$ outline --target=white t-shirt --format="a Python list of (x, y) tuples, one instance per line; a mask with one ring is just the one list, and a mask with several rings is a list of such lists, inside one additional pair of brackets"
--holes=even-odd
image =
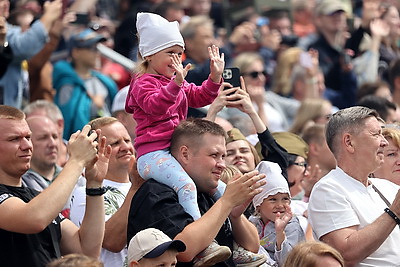
[[(131, 185), (131, 183), (120, 183), (104, 179), (103, 186), (107, 187), (108, 191), (104, 194), (105, 216), (105, 222), (120, 208), (123, 203)], [(70, 209), (70, 220), (79, 227), (82, 222), (84, 216), (86, 203), (86, 192), (85, 187), (76, 187), (72, 195)], [(127, 246), (122, 251), (118, 253), (114, 253), (110, 251), (103, 248), (101, 250), (101, 254), (100, 258), (103, 263), (105, 267), (110, 267), (123, 266), (125, 259), (127, 255)]]
[[(384, 213), (384, 209), (388, 207), (371, 185), (366, 187), (360, 182), (349, 176), (341, 169), (337, 167), (317, 182), (312, 191), (309, 202), (309, 221), (312, 227), (314, 235), (318, 239), (322, 236), (335, 230), (357, 225), (359, 229), (363, 228), (373, 222)], [(400, 263), (400, 229), (396, 226), (384, 243), (373, 253), (356, 266), (398, 266)], [(392, 203), (400, 186), (383, 179), (371, 178), (370, 180), (387, 199), (391, 203)]]

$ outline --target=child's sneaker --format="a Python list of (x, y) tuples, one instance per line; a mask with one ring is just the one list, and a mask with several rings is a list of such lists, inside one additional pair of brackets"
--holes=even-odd
[(212, 266), (216, 264), (217, 263), (227, 260), (232, 254), (230, 248), (226, 246), (220, 246), (214, 239), (213, 242), (205, 249), (197, 255), (194, 259), (194, 267), (198, 267), (203, 266), (203, 267)]
[(239, 246), (233, 250), (233, 260), (237, 267), (257, 267), (261, 265), (266, 262), (267, 259), (265, 255), (261, 254), (257, 254), (246, 250)]

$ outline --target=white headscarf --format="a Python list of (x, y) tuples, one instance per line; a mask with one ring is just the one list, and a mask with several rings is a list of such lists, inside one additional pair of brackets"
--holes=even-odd
[(281, 173), (282, 171), (280, 167), (277, 163), (266, 161), (261, 161), (256, 168), (259, 172), (266, 175), (265, 180), (266, 184), (261, 187), (264, 190), (253, 198), (253, 204), (255, 208), (261, 205), (264, 199), (271, 195), (274, 195), (278, 193), (288, 193), (290, 198), (290, 193), (288, 183)]

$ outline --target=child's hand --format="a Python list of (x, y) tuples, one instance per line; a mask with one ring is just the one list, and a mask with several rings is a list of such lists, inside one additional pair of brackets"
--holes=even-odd
[(177, 85), (180, 86), (181, 86), (188, 72), (191, 67), (191, 64), (186, 65), (185, 68), (183, 66), (181, 62), (181, 57), (177, 54), (173, 54), (171, 55), (172, 61), (172, 67), (173, 67), (175, 71), (175, 75), (176, 75), (174, 80)]
[(210, 77), (213, 82), (218, 83), (220, 82), (222, 77), (221, 76), (223, 72), (225, 65), (224, 57), (224, 53), (223, 52), (220, 56), (219, 52), (219, 48), (217, 46), (213, 45), (212, 47), (208, 47), (209, 54), (210, 60)]
[(277, 233), (282, 232), (283, 232), (288, 223), (292, 217), (293, 215), (291, 210), (290, 205), (286, 204), (285, 207), (285, 213), (281, 214), (279, 211), (276, 215), (275, 224), (275, 230)]

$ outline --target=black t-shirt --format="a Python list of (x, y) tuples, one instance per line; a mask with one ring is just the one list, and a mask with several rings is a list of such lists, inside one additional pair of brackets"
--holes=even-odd
[[(61, 235), (61, 231), (60, 222), (64, 219), (60, 213), (55, 220), (41, 232), (36, 234), (21, 234), (0, 229), (0, 266), (15, 267), (27, 266), (32, 267), (42, 267), (55, 258), (60, 254), (59, 246), (57, 244), (57, 248), (53, 245), (52, 236), (56, 242), (60, 243)], [(21, 199), (26, 203), (39, 194), (39, 192), (23, 186), (21, 187), (15, 187), (3, 185), (0, 185), (0, 205), (7, 199), (11, 197), (17, 197)]]
[[(179, 233), (189, 224), (194, 221), (190, 215), (184, 211), (183, 207), (179, 204), (178, 197), (175, 191), (169, 187), (154, 180), (150, 179), (144, 183), (134, 196), (132, 200), (128, 220), (127, 240), (129, 242), (136, 233), (147, 228), (156, 228), (162, 231), (172, 239)], [(229, 246), (232, 251), (233, 243), (233, 237), (229, 220), (228, 218), (221, 228), (215, 239), (219, 245)], [(198, 193), (198, 203), (201, 214), (204, 214), (214, 204), (214, 200), (209, 195), (202, 193)], [(235, 266), (231, 258), (226, 261), (219, 263), (213, 266)], [(194, 265), (191, 263), (186, 263), (178, 262), (177, 267), (190, 266)]]

